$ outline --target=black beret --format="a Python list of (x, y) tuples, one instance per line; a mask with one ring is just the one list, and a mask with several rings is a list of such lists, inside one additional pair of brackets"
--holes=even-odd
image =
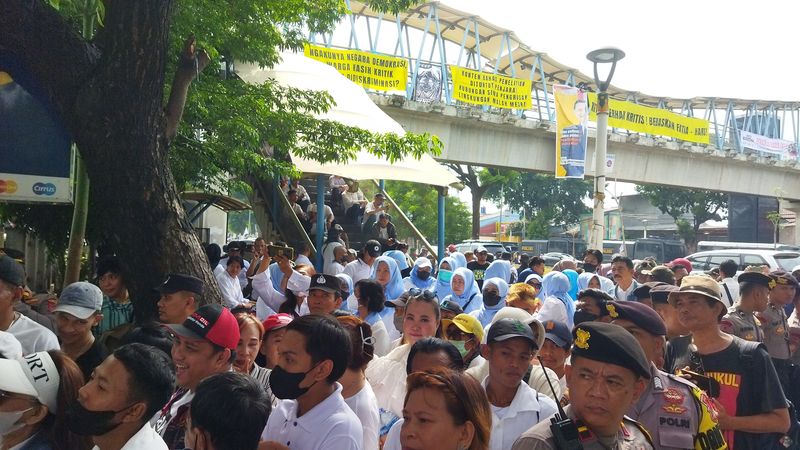
[(577, 296), (577, 299), (581, 299), (583, 297), (590, 297), (594, 298), (598, 300), (607, 301), (612, 301), (613, 299), (609, 294), (599, 289), (592, 288), (588, 288), (580, 291)]
[(645, 283), (634, 289), (633, 293), (637, 299), (650, 298), (650, 293), (652, 288), (659, 285), (666, 285), (666, 283), (655, 281), (657, 282), (649, 282)]
[(642, 303), (628, 301), (610, 302), (606, 305), (610, 318), (627, 320), (651, 334), (661, 336), (666, 336), (666, 328), (663, 320), (654, 309)]
[(617, 325), (599, 322), (586, 322), (578, 325), (573, 329), (574, 342), (571, 353), (575, 357), (582, 357), (596, 361), (620, 366), (630, 370), (639, 376), (650, 379), (650, 364), (637, 340), (625, 329)]
[(771, 289), (776, 285), (776, 280), (772, 277), (764, 274), (760, 272), (743, 272), (737, 278), (738, 283), (749, 283), (762, 286)]
[(781, 269), (777, 269), (770, 272), (769, 276), (773, 278), (778, 285), (789, 285), (794, 287), (798, 287), (798, 282), (796, 278), (792, 274)]
[(668, 297), (670, 292), (679, 290), (678, 286), (663, 283), (653, 287), (650, 291), (650, 297), (653, 303), (657, 303), (668, 304)]
[(186, 274), (174, 273), (170, 273), (165, 281), (154, 290), (162, 294), (169, 294), (181, 291), (187, 291), (195, 293), (199, 295), (203, 295), (203, 281), (196, 277)]

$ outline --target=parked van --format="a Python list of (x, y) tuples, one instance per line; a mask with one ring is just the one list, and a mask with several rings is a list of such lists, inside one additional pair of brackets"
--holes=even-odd
[(700, 272), (707, 271), (720, 266), (721, 263), (727, 260), (732, 259), (738, 263), (740, 272), (749, 266), (768, 265), (770, 270), (779, 269), (790, 271), (800, 264), (800, 252), (779, 250), (747, 249), (725, 249), (700, 252), (687, 256), (693, 267), (693, 272)]

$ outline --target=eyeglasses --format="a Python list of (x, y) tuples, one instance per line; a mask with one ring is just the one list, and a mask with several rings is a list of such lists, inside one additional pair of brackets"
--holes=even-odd
[(427, 300), (432, 300), (436, 298), (436, 296), (431, 290), (426, 289), (413, 288), (409, 290), (410, 297), (421, 298)]
[(542, 287), (542, 284), (540, 283), (532, 282), (528, 282), (527, 284), (533, 287), (537, 288), (537, 289)]

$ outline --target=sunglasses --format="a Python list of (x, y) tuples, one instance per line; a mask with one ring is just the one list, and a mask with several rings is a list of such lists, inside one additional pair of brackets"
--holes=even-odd
[(436, 295), (431, 291), (427, 289), (412, 288), (409, 291), (410, 296), (415, 298), (419, 297), (428, 300), (436, 299)]
[(532, 282), (528, 282), (527, 284), (534, 287), (539, 288), (543, 287), (541, 283)]

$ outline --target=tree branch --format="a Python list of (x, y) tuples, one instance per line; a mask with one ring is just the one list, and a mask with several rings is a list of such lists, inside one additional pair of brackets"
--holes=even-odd
[(23, 67), (9, 68), (12, 77), (22, 69), (26, 69), (34, 82), (34, 89), (40, 89), (66, 123), (74, 123), (75, 118), (73, 114), (76, 100), (84, 82), (95, 68), (101, 54), (93, 44), (87, 43), (59, 13), (45, 2), (40, 0), (2, 0), (0, 4), (0, 53), (6, 54), (19, 61)]
[(188, 94), (188, 90), (195, 77), (207, 67), (210, 62), (210, 58), (206, 51), (202, 49), (195, 51), (196, 40), (194, 36), (190, 36), (185, 42), (173, 80), (169, 99), (165, 109), (166, 122), (165, 137), (168, 143), (172, 141), (176, 135), (182, 116)]

